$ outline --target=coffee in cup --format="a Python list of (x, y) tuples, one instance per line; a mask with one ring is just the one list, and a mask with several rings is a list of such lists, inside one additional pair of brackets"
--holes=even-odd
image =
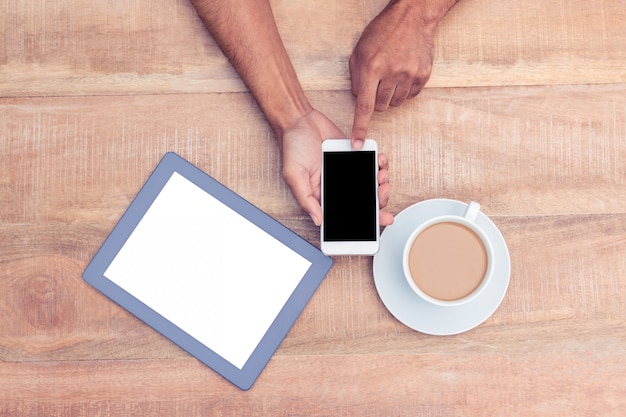
[(463, 216), (449, 215), (439, 216), (426, 221), (417, 227), (406, 242), (403, 259), (404, 273), (410, 287), (421, 297), (430, 303), (446, 306), (460, 305), (474, 299), (485, 287), (490, 278), (493, 260), (491, 244), (482, 230), (474, 223), (481, 207), (478, 203), (470, 202)]

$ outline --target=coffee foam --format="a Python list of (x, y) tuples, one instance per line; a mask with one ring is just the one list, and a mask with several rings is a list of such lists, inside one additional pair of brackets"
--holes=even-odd
[(428, 227), (417, 236), (411, 246), (408, 257), (409, 271), (414, 282), (424, 293), (436, 299), (447, 301), (457, 300), (469, 295), (478, 288), (485, 277), (487, 271), (488, 259), (487, 251), (484, 244), (478, 235), (468, 227), (458, 223), (445, 221)]

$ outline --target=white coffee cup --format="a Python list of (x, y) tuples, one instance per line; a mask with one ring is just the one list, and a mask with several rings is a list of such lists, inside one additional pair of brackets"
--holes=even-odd
[(442, 215), (426, 220), (415, 228), (405, 244), (403, 255), (403, 266), (405, 278), (411, 289), (424, 300), (437, 306), (458, 306), (474, 300), (488, 285), (493, 276), (494, 252), (491, 242), (480, 226), (475, 223), (480, 210), (480, 204), (471, 201), (462, 216), (454, 215)]

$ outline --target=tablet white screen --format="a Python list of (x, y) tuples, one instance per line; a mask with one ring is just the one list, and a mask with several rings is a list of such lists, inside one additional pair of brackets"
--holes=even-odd
[(175, 171), (105, 272), (106, 277), (238, 368), (242, 368), (296, 287), (311, 265), (309, 261), (179, 174)]

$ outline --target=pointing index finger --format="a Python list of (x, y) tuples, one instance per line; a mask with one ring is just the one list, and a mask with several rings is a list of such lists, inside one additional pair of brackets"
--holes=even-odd
[(361, 78), (358, 91), (356, 98), (354, 118), (351, 135), (351, 143), (353, 149), (358, 150), (362, 148), (364, 141), (366, 137), (369, 123), (375, 108), (375, 104), (377, 88), (377, 84), (369, 79), (365, 79)]

